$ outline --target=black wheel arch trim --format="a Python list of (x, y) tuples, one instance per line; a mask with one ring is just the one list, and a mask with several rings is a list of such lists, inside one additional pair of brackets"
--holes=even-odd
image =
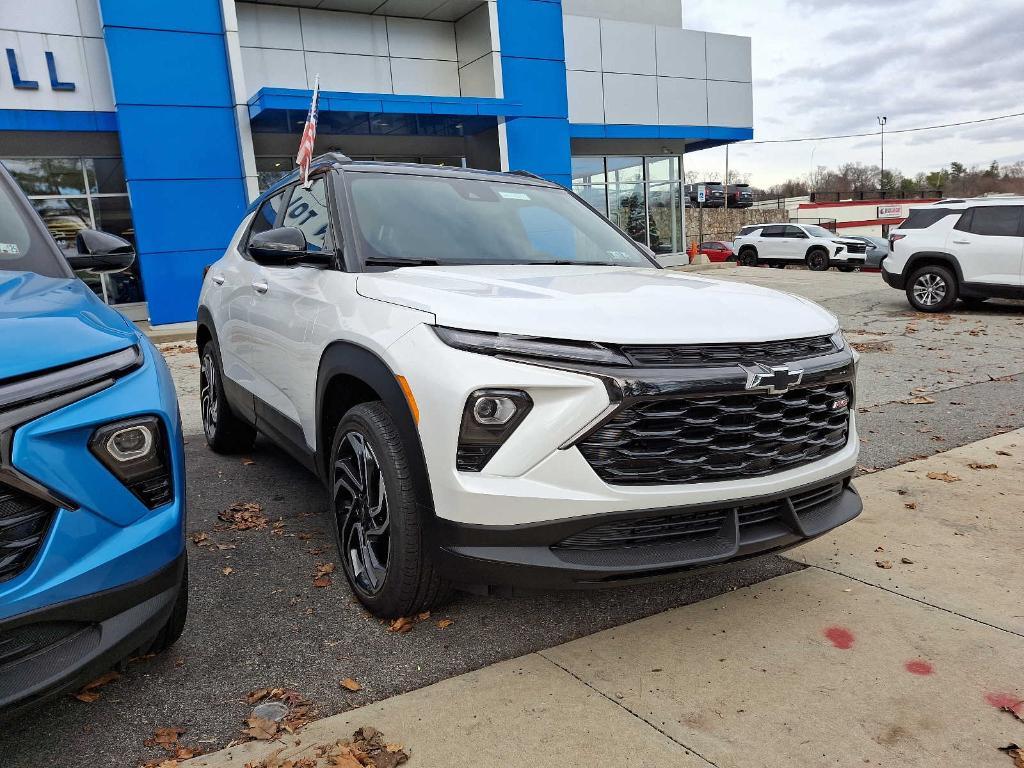
[[(232, 411), (237, 416), (255, 427), (257, 419), (256, 410), (256, 404), (254, 395), (239, 384), (225, 375), (222, 369), (220, 375), (222, 389)], [(211, 312), (205, 305), (199, 305), (197, 312), (196, 342), (199, 347), (202, 331), (206, 330), (212, 340), (217, 341), (219, 337)]]
[(430, 512), (433, 513), (433, 500), (425, 458), (418, 428), (394, 371), (373, 351), (349, 341), (336, 341), (327, 347), (322, 356), (318, 370), (316, 390), (316, 462), (322, 481), (329, 482), (329, 455), (334, 435), (324, 435), (325, 398), (329, 383), (337, 376), (350, 376), (360, 381), (378, 394), (393, 418), (407, 456), (418, 500), (430, 504)]
[(937, 260), (952, 268), (956, 277), (958, 284), (963, 285), (964, 281), (963, 273), (958, 260), (951, 254), (945, 252), (931, 251), (922, 251), (913, 253), (908, 259), (904, 270), (905, 280), (909, 280), (912, 273), (917, 269), (920, 262), (926, 260)]

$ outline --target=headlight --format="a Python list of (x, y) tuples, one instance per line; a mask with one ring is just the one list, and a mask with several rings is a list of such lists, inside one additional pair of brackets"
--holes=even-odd
[(113, 423), (97, 428), (89, 443), (90, 450), (118, 480), (151, 510), (173, 501), (174, 493), (167, 438), (161, 419), (155, 416), (145, 416)]
[(480, 472), (524, 419), (532, 408), (532, 400), (527, 393), (520, 390), (485, 389), (473, 392), (467, 400), (462, 417), (456, 460), (457, 470), (468, 472)]
[(434, 325), (433, 330), (444, 343), (451, 347), (480, 354), (497, 355), (620, 366), (630, 366), (629, 360), (621, 353), (607, 346), (592, 342), (552, 339), (456, 329)]
[(842, 350), (849, 347), (848, 341), (846, 340), (845, 336), (841, 330), (837, 330), (830, 338), (831, 342), (835, 346), (837, 350)]

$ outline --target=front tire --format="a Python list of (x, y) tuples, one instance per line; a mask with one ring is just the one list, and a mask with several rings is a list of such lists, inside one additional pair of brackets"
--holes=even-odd
[(812, 271), (827, 271), (829, 268), (829, 255), (826, 250), (818, 248), (811, 251), (806, 257), (806, 261), (808, 268)]
[(958, 297), (958, 286), (955, 277), (949, 268), (939, 265), (928, 265), (913, 272), (907, 284), (906, 293), (909, 302), (914, 309), (923, 312), (945, 312), (954, 305)]
[(846, 265), (838, 266), (837, 269), (839, 272), (846, 273), (850, 273), (854, 272), (856, 268), (852, 266)]
[(758, 255), (756, 250), (752, 247), (747, 247), (740, 250), (737, 261), (739, 266), (753, 267), (758, 265)]
[(343, 417), (336, 430), (332, 444), (330, 479), (332, 526), (344, 572), (355, 595), (370, 612), (383, 619), (409, 616), (441, 604), (450, 597), (451, 587), (439, 574), (425, 540), (421, 508), (427, 501), (418, 498), (405, 448), (389, 411), (380, 401), (355, 406)]
[(213, 451), (224, 454), (244, 452), (251, 450), (256, 439), (256, 429), (233, 414), (227, 401), (223, 387), (223, 372), (219, 350), (215, 342), (211, 339), (201, 348), (200, 385), (201, 412), (204, 431), (208, 444)]

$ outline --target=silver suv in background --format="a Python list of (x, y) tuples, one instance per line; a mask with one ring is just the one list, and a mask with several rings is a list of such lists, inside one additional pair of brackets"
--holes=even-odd
[(927, 312), (942, 312), (952, 307), (958, 299), (968, 305), (982, 303), (990, 297), (1024, 299), (1024, 197), (1002, 197), (946, 200), (911, 208), (908, 218), (896, 229), (890, 232), (890, 252), (881, 265), (883, 279), (890, 287), (905, 291), (909, 302), (916, 310)]

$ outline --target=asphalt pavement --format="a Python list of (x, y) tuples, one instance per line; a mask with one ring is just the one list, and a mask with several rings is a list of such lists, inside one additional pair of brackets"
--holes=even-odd
[[(191, 603), (186, 634), (167, 655), (133, 662), (120, 679), (100, 689), (100, 699), (89, 704), (67, 697), (47, 704), (21, 720), (6, 724), (0, 742), (8, 768), (134, 766), (166, 755), (143, 744), (156, 728), (183, 727), (182, 743), (211, 752), (239, 737), (250, 708), (245, 694), (261, 687), (283, 687), (300, 691), (324, 717), (673, 608), (709, 598), (799, 568), (777, 556), (664, 584), (582, 593), (550, 593), (510, 598), (461, 597), (405, 634), (395, 633), (360, 609), (338, 572), (329, 586), (313, 586), (320, 566), (335, 561), (321, 485), (262, 438), (249, 457), (222, 457), (207, 451), (199, 424), (197, 400), (198, 367), (193, 344), (164, 345), (182, 400), (188, 466)], [(715, 278), (748, 280), (806, 296), (834, 311), (862, 353), (858, 406), (865, 472), (888, 467), (1024, 425), (1024, 305), (1001, 302), (937, 317), (914, 314), (901, 293), (886, 287), (877, 275), (738, 268), (713, 272)], [(217, 515), (235, 502), (256, 502), (269, 522), (263, 529), (231, 530)], [(362, 687), (353, 693), (338, 686), (342, 678), (354, 678)]]

